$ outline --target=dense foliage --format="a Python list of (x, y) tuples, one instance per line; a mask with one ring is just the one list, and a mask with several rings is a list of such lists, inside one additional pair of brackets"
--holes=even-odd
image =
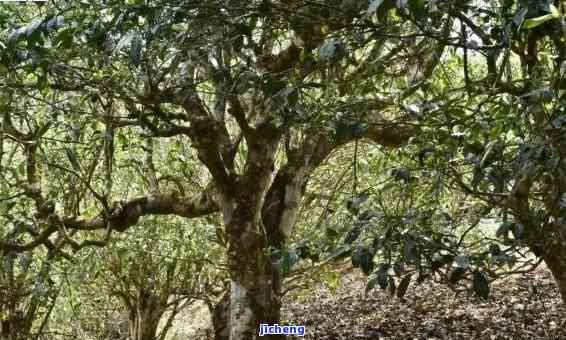
[[(279, 322), (282, 295), (296, 283), (324, 277), (324, 265), (346, 256), (369, 276), (366, 289), (387, 288), (401, 298), (415, 283), (435, 278), (457, 290), (470, 289), (482, 299), (489, 298), (491, 282), (504, 275), (530, 270), (544, 260), (566, 300), (566, 172), (564, 137), (566, 30), (564, 3), (552, 0), (446, 1), (438, 0), (258, 1), (76, 1), (52, 0), (45, 3), (0, 5), (0, 250), (3, 264), (0, 274), (0, 336), (9, 340), (46, 336), (55, 327), (48, 321), (70, 311), (54, 307), (60, 297), (78, 314), (76, 294), (87, 294), (90, 283), (121, 299), (124, 309), (106, 314), (127, 312), (128, 337), (139, 340), (165, 336), (167, 325), (158, 332), (158, 323), (167, 312), (172, 317), (185, 303), (200, 298), (212, 305), (216, 339), (250, 339), (257, 336), (257, 324)], [(101, 305), (117, 301), (103, 295)], [(89, 336), (101, 336), (99, 324)]]

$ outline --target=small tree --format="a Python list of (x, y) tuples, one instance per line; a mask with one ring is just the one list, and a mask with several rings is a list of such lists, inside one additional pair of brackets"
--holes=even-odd
[[(215, 281), (221, 281), (222, 271), (222, 252), (220, 248), (212, 246), (211, 242), (215, 237), (215, 231), (205, 224), (188, 225), (176, 218), (150, 218), (102, 249), (83, 258), (80, 266), (88, 270), (79, 270), (74, 285), (80, 285), (72, 288), (80, 301), (85, 301), (89, 307), (76, 306), (77, 313), (81, 315), (79, 320), (85, 330), (94, 328), (88, 325), (92, 320), (92, 313), (99, 313), (98, 310), (109, 308), (114, 310), (114, 314), (121, 316), (127, 321), (128, 338), (132, 340), (164, 340), (176, 315), (185, 308), (198, 300), (208, 300)], [(112, 305), (112, 300), (121, 304), (120, 309)], [(168, 315), (167, 319), (163, 319), (164, 314)], [(106, 322), (111, 320), (98, 320)]]
[(52, 274), (52, 267), (57, 258), (54, 251), (43, 253), (39, 249), (18, 254), (11, 252), (2, 254), (2, 267), (0, 271), (0, 339), (7, 340), (41, 339), (47, 323), (60, 291), (60, 284), (55, 281), (56, 277)]

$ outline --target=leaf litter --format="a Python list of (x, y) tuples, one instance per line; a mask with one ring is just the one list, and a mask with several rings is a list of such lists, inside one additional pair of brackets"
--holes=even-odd
[(411, 281), (403, 300), (391, 295), (391, 291), (375, 288), (365, 296), (365, 280), (359, 269), (340, 270), (341, 276), (340, 286), (335, 289), (324, 283), (318, 284), (316, 288), (289, 293), (283, 300), (282, 319), (285, 324), (306, 325), (305, 339), (431, 339), (566, 339), (565, 309), (561, 306), (560, 294), (549, 271), (542, 267), (531, 272), (493, 282), (488, 300), (479, 299), (474, 293), (455, 292), (445, 285), (428, 281), (419, 285)]

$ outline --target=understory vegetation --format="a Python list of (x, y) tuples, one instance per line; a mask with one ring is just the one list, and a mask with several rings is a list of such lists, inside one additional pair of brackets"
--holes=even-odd
[[(52, 0), (0, 3), (0, 340), (89, 339), (162, 340), (180, 338), (179, 323), (192, 323), (185, 313), (199, 309), (210, 316), (210, 330), (197, 335), (221, 340), (257, 339), (259, 324), (304, 324), (311, 339), (357, 338), (563, 338), (566, 287), (566, 5), (560, 0), (451, 1), (447, 0), (151, 0)], [(335, 269), (348, 263), (348, 273)], [(355, 313), (368, 316), (362, 322)]]

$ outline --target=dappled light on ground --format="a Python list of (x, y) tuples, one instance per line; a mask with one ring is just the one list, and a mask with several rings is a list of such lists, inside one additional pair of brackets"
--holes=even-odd
[(284, 318), (287, 322), (306, 325), (307, 339), (566, 339), (566, 330), (560, 326), (560, 313), (564, 312), (560, 307), (560, 297), (549, 272), (544, 269), (538, 269), (534, 272), (496, 282), (492, 285), (492, 295), (487, 302), (482, 302), (473, 296), (465, 293), (455, 294), (444, 285), (434, 284), (410, 285), (405, 301), (401, 301), (378, 289), (371, 292), (364, 301), (364, 284), (354, 272), (345, 273), (342, 277), (342, 286), (333, 294), (324, 284), (303, 298), (297, 294), (287, 296), (284, 305)]

